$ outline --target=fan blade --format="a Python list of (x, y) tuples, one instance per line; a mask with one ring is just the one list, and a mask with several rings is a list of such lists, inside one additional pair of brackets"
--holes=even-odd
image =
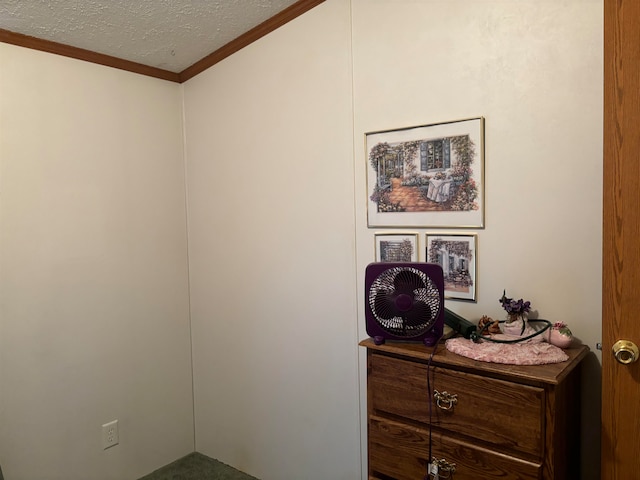
[(407, 294), (413, 294), (414, 290), (426, 287), (425, 283), (419, 275), (414, 272), (404, 270), (397, 274), (393, 281), (396, 291)]
[(411, 309), (401, 314), (405, 321), (406, 325), (414, 327), (423, 324), (427, 324), (431, 320), (432, 316), (431, 309), (429, 305), (422, 301), (416, 301), (411, 308)]
[(395, 296), (391, 294), (387, 293), (378, 293), (374, 299), (374, 312), (379, 318), (387, 320), (396, 317), (398, 314), (396, 307), (395, 300)]

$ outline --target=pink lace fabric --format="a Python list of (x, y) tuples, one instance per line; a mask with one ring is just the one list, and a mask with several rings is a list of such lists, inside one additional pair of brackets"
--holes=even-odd
[[(519, 343), (510, 344), (498, 343), (482, 340), (478, 343), (462, 337), (457, 337), (446, 340), (445, 345), (448, 350), (459, 355), (480, 361), (495, 363), (519, 365), (538, 365), (564, 362), (570, 357), (560, 348), (543, 341), (527, 341)], [(514, 338), (507, 335), (498, 335), (494, 337), (503, 339)]]

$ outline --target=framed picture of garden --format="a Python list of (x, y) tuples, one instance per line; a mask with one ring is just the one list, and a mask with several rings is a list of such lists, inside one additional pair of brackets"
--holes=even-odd
[(375, 257), (377, 262), (418, 262), (418, 233), (374, 233), (375, 243)]
[(477, 301), (477, 234), (428, 234), (426, 236), (426, 262), (439, 264), (443, 269), (445, 285), (445, 298), (451, 299)]
[(435, 227), (484, 228), (484, 117), (478, 117), (423, 126), (367, 133), (366, 138), (367, 181), (368, 205), (368, 227)]

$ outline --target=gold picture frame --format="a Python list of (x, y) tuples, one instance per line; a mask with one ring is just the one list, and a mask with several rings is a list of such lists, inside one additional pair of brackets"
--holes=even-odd
[(426, 262), (439, 264), (443, 269), (445, 284), (444, 298), (458, 300), (477, 301), (477, 248), (478, 242), (476, 234), (441, 233), (426, 233), (425, 238), (425, 256)]
[(419, 234), (415, 232), (387, 232), (383, 233), (374, 233), (375, 247), (375, 256), (376, 262), (417, 262), (419, 254), (418, 245)]
[(368, 227), (400, 227), (429, 228), (433, 227), (474, 228), (484, 228), (484, 117), (477, 117), (468, 119), (400, 129), (365, 133), (367, 172), (367, 217)]

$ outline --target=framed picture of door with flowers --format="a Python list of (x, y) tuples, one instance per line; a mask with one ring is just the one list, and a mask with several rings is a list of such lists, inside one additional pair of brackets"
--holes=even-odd
[(484, 117), (473, 118), (393, 130), (366, 133), (367, 189), (367, 218), (369, 227), (409, 227), (484, 228)]
[(408, 232), (397, 233), (393, 232), (387, 233), (377, 233), (374, 235), (375, 241), (375, 262), (418, 262), (418, 233)]
[(445, 298), (459, 300), (477, 301), (477, 234), (432, 234), (426, 233), (426, 259), (428, 263), (435, 263), (442, 266), (444, 275), (445, 291)]

